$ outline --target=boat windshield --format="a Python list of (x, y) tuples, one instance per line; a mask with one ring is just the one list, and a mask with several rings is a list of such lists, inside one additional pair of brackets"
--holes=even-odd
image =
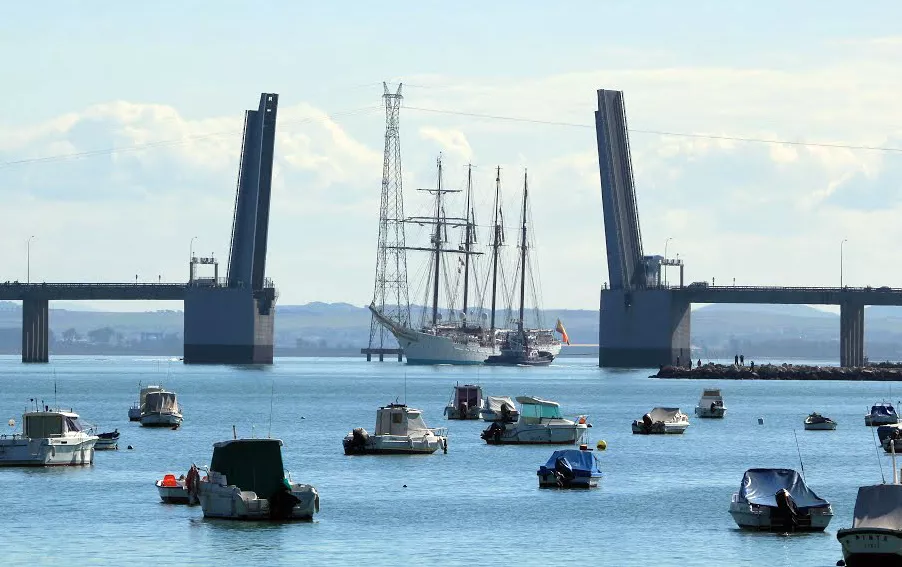
[(561, 418), (562, 416), (560, 412), (559, 406), (555, 405), (533, 404), (522, 404), (521, 416), (525, 418)]
[(55, 436), (59, 436), (63, 434), (63, 415), (25, 415), (24, 434), (30, 438), (45, 438)]

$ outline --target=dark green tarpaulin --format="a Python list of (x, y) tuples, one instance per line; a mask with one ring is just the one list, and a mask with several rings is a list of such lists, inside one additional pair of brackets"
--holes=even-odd
[(214, 451), (210, 469), (226, 475), (228, 484), (236, 486), (243, 491), (253, 491), (261, 498), (269, 498), (278, 490), (283, 489), (284, 472), (281, 451), (282, 441), (275, 439), (238, 439), (214, 444)]

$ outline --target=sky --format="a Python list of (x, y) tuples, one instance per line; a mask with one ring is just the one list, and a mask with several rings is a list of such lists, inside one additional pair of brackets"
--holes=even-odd
[[(244, 109), (256, 108), (261, 91), (280, 94), (267, 273), (278, 286), (281, 305), (323, 301), (366, 305), (373, 294), (384, 135), (383, 82), (402, 83), (401, 146), (406, 214), (422, 214), (430, 204), (419, 188), (435, 186), (435, 159), (442, 154), (446, 187), (464, 188), (467, 164), (472, 162), (481, 242), (485, 242), (496, 166), (500, 166), (509, 229), (513, 232), (524, 170), (528, 170), (537, 267), (544, 307), (595, 309), (607, 273), (593, 113), (599, 88), (624, 90), (644, 252), (684, 259), (687, 280), (740, 285), (836, 285), (843, 284), (902, 287), (902, 265), (894, 257), (902, 232), (902, 102), (901, 5), (896, 2), (769, 1), (751, 3), (579, 1), (560, 3), (517, 1), (434, 3), (163, 1), (151, 3), (48, 1), (4, 3), (0, 11), (0, 70), (5, 94), (0, 103), (0, 281), (170, 281), (186, 281), (190, 251), (227, 261)], [(170, 309), (178, 304), (94, 302), (86, 308)], [(417, 301), (423, 259), (411, 252), (411, 298)], [(412, 228), (407, 243), (423, 245), (428, 235)]]

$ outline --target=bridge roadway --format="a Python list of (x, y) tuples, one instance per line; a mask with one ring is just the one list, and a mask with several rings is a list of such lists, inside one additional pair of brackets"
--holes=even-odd
[(184, 300), (188, 285), (181, 283), (39, 283), (0, 282), (0, 300), (14, 301), (36, 300), (40, 301), (63, 300), (71, 301), (82, 300)]
[(779, 304), (840, 305), (846, 304), (863, 306), (867, 305), (902, 306), (902, 288), (842, 287), (777, 287), (755, 286), (698, 286), (691, 285), (683, 287), (670, 287), (676, 299), (691, 303)]

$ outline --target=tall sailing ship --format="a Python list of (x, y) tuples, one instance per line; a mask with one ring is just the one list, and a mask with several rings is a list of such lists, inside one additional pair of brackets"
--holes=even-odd
[[(560, 352), (561, 346), (552, 329), (524, 329), (522, 306), (519, 319), (520, 323), (516, 330), (496, 326), (497, 302), (500, 265), (500, 248), (503, 243), (503, 218), (500, 201), (500, 168), (496, 168), (496, 181), (494, 203), (494, 222), (491, 241), (491, 307), (488, 314), (480, 307), (473, 308), (470, 282), (473, 277), (472, 257), (483, 254), (474, 250), (476, 238), (475, 214), (472, 207), (472, 168), (468, 168), (465, 218), (445, 217), (444, 200), (446, 194), (460, 191), (444, 189), (441, 158), (437, 162), (438, 173), (436, 189), (422, 189), (434, 195), (435, 201), (432, 215), (428, 217), (413, 217), (407, 220), (412, 223), (432, 226), (429, 247), (405, 247), (406, 250), (428, 252), (430, 256), (427, 308), (426, 316), (418, 328), (400, 323), (380, 312), (374, 304), (369, 306), (373, 316), (395, 336), (403, 350), (409, 364), (481, 364), (491, 357), (501, 354), (503, 348), (510, 344), (511, 334), (517, 332), (554, 357)], [(454, 310), (448, 305), (446, 320), (443, 316), (439, 301), (442, 276), (442, 260), (445, 255), (457, 256), (463, 279), (462, 304), (458, 317), (454, 317)], [(457, 249), (448, 247), (448, 228), (463, 228), (463, 242)], [(564, 331), (560, 325), (557, 331)]]

